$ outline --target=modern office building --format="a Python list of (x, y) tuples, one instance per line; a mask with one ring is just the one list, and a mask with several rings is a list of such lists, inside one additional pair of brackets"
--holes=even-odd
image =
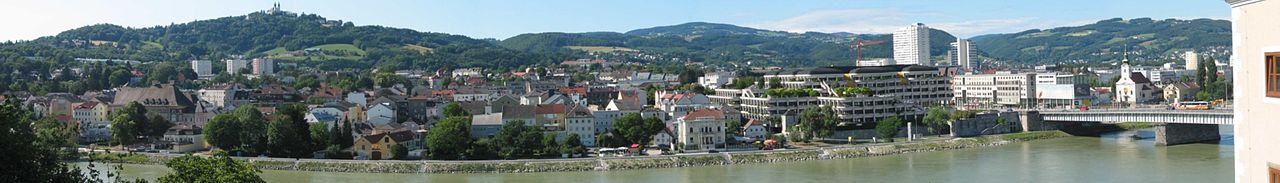
[(1088, 77), (1081, 75), (1049, 73), (1005, 73), (1001, 74), (959, 75), (952, 77), (952, 90), (954, 103), (961, 109), (994, 109), (1017, 108), (1069, 108), (1087, 104), (1090, 97), (1087, 82)]
[(1280, 22), (1275, 21), (1280, 15), (1280, 1), (1276, 0), (1225, 0), (1232, 8), (1232, 55), (1231, 64), (1242, 77), (1234, 79), (1233, 89), (1234, 113), (1235, 164), (1234, 168), (1235, 182), (1273, 182), (1280, 181), (1280, 148), (1280, 134), (1274, 132), (1280, 131), (1280, 123), (1275, 122), (1280, 118), (1280, 83), (1280, 66), (1280, 30)]
[(971, 41), (967, 39), (960, 39), (958, 38), (956, 42), (951, 43), (952, 49), (949, 56), (952, 64), (957, 66), (964, 71), (968, 71), (972, 69), (973, 60), (976, 59), (977, 53), (977, 49)]
[(933, 66), (934, 64), (930, 58), (929, 28), (922, 23), (919, 23), (897, 30), (893, 32), (893, 57), (897, 64), (903, 64), (907, 65), (914, 64), (925, 66)]

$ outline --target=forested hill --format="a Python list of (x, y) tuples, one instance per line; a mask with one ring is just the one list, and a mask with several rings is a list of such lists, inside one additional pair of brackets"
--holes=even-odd
[[(618, 49), (634, 50), (672, 57), (682, 57), (712, 63), (754, 61), (786, 66), (841, 65), (850, 65), (856, 56), (855, 51), (848, 46), (857, 41), (883, 41), (882, 44), (863, 47), (863, 58), (887, 58), (892, 56), (891, 34), (820, 33), (814, 32), (798, 33), (764, 30), (725, 24), (696, 22), (676, 25), (633, 30), (625, 33), (609, 32), (574, 33), (539, 33), (523, 34), (503, 40), (498, 44), (508, 48), (539, 53), (561, 53), (583, 51), (582, 47), (608, 47)], [(933, 55), (943, 55), (955, 37), (941, 30), (932, 30), (930, 39)]]
[(1222, 57), (1229, 53), (1231, 42), (1231, 23), (1226, 20), (1216, 20), (1206, 19), (1184, 20), (1171, 19), (1163, 20), (1153, 20), (1149, 18), (1125, 19), (1116, 18), (1100, 21), (1092, 24), (1070, 27), (1064, 27), (1042, 30), (1036, 29), (1008, 34), (997, 34), (978, 36), (972, 39), (979, 49), (994, 57), (1009, 61), (1032, 63), (1056, 63), (1067, 61), (1081, 60), (1094, 62), (1118, 60), (1127, 47), (1130, 52), (1130, 58), (1137, 60), (1165, 60), (1178, 59), (1178, 53), (1188, 50), (1195, 50), (1203, 54), (1216, 57)]
[[(199, 58), (204, 59), (219, 59), (229, 55), (270, 56), (285, 60), (312, 61), (333, 61), (355, 65), (373, 65), (365, 62), (423, 67), (498, 66), (513, 66), (557, 60), (541, 55), (501, 48), (491, 41), (474, 39), (463, 36), (378, 26), (356, 26), (351, 22), (332, 20), (313, 14), (298, 14), (287, 12), (257, 12), (246, 15), (143, 28), (129, 28), (108, 24), (93, 25), (70, 30), (58, 34), (30, 41), (0, 45), (0, 52), (9, 52), (17, 55), (61, 59), (82, 57), (138, 60), (145, 61), (175, 61)], [(307, 54), (301, 54), (303, 50), (308, 50)]]

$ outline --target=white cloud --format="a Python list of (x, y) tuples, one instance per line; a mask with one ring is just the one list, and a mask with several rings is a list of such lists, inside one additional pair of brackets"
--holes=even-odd
[(970, 37), (983, 34), (1016, 32), (1023, 30), (1087, 24), (1097, 20), (1069, 21), (1048, 20), (1032, 17), (1022, 17), (960, 21), (951, 21), (931, 22), (926, 20), (945, 18), (951, 15), (929, 12), (913, 12), (894, 9), (840, 9), (836, 10), (822, 10), (812, 11), (796, 16), (780, 20), (754, 23), (749, 25), (755, 27), (792, 32), (847, 32), (864, 34), (869, 33), (890, 33), (895, 30), (917, 22), (922, 23), (934, 28), (946, 31), (959, 37)]

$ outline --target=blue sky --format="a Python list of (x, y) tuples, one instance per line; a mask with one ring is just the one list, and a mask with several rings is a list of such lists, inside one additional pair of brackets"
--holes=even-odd
[(382, 1), (287, 0), (277, 1), (234, 0), (210, 1), (134, 0), (119, 1), (75, 0), (46, 0), (42, 1), (7, 1), (0, 8), (0, 36), (0, 40), (26, 40), (52, 35), (64, 30), (99, 23), (108, 23), (133, 27), (145, 27), (238, 15), (269, 8), (272, 3), (279, 2), (286, 11), (316, 14), (332, 19), (352, 21), (359, 25), (379, 25), (464, 35), (477, 38), (506, 38), (523, 33), (544, 32), (566, 32), (621, 31), (689, 22), (717, 22), (765, 29), (798, 32), (810, 31), (827, 32), (884, 33), (917, 21), (962, 37), (969, 37), (983, 34), (1016, 32), (1028, 29), (1080, 25), (1114, 17), (1127, 18), (1150, 17), (1156, 19), (1174, 18), (1185, 19), (1201, 18), (1228, 19), (1230, 15), (1228, 6), (1221, 0), (907, 0), (783, 1), (745, 0), (628, 0), (610, 1), (588, 0), (534, 0), (512, 1), (482, 0), (433, 1), (390, 0)]

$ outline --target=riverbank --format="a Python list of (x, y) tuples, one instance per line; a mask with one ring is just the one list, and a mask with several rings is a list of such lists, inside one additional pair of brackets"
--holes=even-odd
[[(458, 161), (434, 161), (430, 160), (410, 161), (382, 160), (373, 161), (365, 160), (288, 159), (284, 158), (237, 158), (249, 162), (260, 169), (271, 170), (370, 173), (425, 173), (438, 174), (461, 173), (515, 173), (623, 170), (743, 164), (769, 163), (799, 161), (839, 159), (921, 152), (996, 146), (1015, 142), (1066, 137), (1071, 136), (1058, 130), (985, 136), (970, 138), (960, 138), (938, 141), (913, 142), (885, 144), (870, 144), (824, 148), (739, 152), (642, 157), (593, 158), (530, 160)], [(97, 162), (136, 164), (162, 164), (174, 156), (154, 155), (97, 154), (92, 156)]]

